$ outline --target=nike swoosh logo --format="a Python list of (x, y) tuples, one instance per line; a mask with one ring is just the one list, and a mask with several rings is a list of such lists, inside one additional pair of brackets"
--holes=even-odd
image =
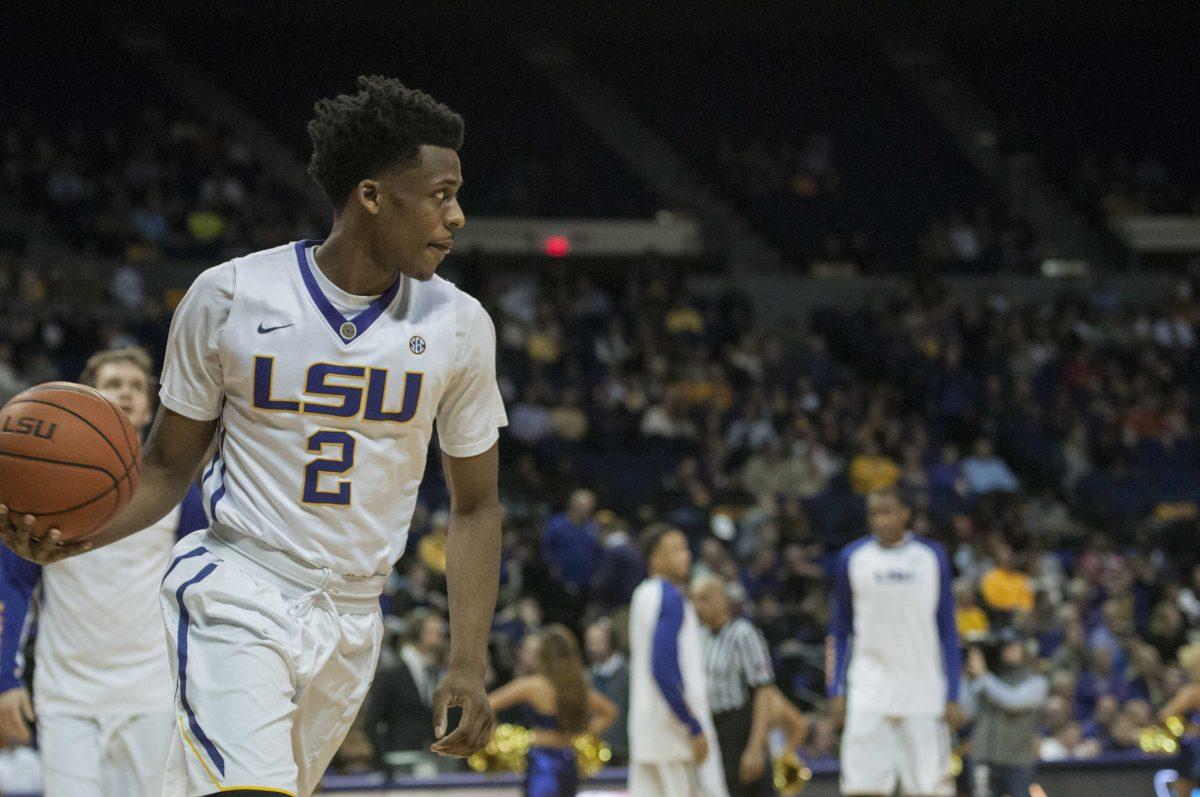
[(260, 323), (257, 329), (258, 333), (265, 334), (280, 329), (292, 326), (295, 324), (291, 323), (272, 327), (264, 327), (261, 322)]

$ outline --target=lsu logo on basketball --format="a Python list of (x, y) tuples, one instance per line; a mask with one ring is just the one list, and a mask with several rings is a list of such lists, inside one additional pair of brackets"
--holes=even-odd
[(419, 404), (424, 374), (420, 372), (405, 372), (402, 393), (397, 407), (388, 395), (389, 371), (385, 369), (354, 365), (318, 362), (308, 366), (303, 393), (308, 399), (277, 398), (274, 392), (274, 357), (255, 355), (252, 406), (262, 410), (346, 418), (362, 417), (366, 421), (405, 423), (415, 417)]
[(15, 419), (11, 417), (5, 417), (2, 432), (25, 435), (31, 435), (40, 439), (52, 440), (58, 424), (33, 417), (20, 417)]

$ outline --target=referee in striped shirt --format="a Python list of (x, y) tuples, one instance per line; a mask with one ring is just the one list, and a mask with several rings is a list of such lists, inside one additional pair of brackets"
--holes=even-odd
[(765, 797), (775, 794), (768, 759), (767, 739), (770, 719), (771, 694), (774, 677), (769, 651), (763, 634), (748, 620), (734, 616), (724, 582), (715, 577), (708, 576), (697, 579), (692, 588), (692, 597), (697, 616), (704, 628), (703, 634), (706, 677), (710, 705), (723, 761), (726, 781), (731, 797)]

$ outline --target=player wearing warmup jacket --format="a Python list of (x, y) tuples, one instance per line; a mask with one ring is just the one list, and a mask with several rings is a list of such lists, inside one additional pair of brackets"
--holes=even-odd
[(954, 794), (954, 779), (950, 771), (951, 731), (963, 722), (958, 703), (961, 661), (951, 590), (952, 571), (943, 547), (908, 531), (909, 510), (895, 490), (887, 489), (868, 495), (868, 517), (872, 534), (848, 544), (840, 553), (835, 569), (831, 638), (834, 656), (829, 691), (835, 722), (845, 721), (841, 749), (841, 788), (844, 795), (892, 795), (898, 784), (905, 797), (937, 797)]
[[(484, 686), (487, 640), (498, 587), (500, 527), (497, 440), (506, 418), (496, 380), (494, 326), (479, 303), (434, 274), (466, 219), (460, 207), (462, 118), (428, 96), (391, 79), (363, 77), (357, 93), (320, 101), (308, 129), (314, 146), (310, 170), (335, 207), (332, 230), (325, 241), (299, 241), (231, 260), (200, 274), (175, 312), (165, 356), (160, 411), (144, 448), (141, 485), (128, 506), (94, 542), (105, 545), (156, 521), (180, 499), (214, 432), (220, 443), (201, 480), (211, 527), (179, 542), (159, 592), (177, 684), (176, 734), (167, 768), (165, 794), (182, 797), (217, 794), (311, 794), (348, 731), (373, 678), (383, 631), (378, 602), (386, 575), (403, 552), (435, 422), (452, 503), (446, 555), (451, 635), (448, 669), (433, 695), (434, 752), (466, 757), (485, 745), (495, 724)], [(34, 543), (24, 524), (9, 524), (5, 540), (19, 552), (44, 561), (83, 551), (88, 544), (61, 544), (53, 535)], [(458, 727), (447, 729), (448, 707), (463, 707)]]
[(630, 682), (629, 735), (630, 748), (629, 791), (631, 797), (728, 797), (719, 748), (708, 703), (700, 625), (695, 612), (684, 592), (692, 558), (683, 533), (662, 523), (650, 525), (642, 534), (641, 545), (649, 576), (633, 593), (629, 618)]
[[(159, 797), (174, 719), (173, 684), (166, 652), (157, 597), (162, 574), (177, 538), (206, 525), (199, 491), (193, 488), (182, 503), (141, 533), (104, 548), (85, 559), (71, 559), (40, 567), (3, 548), (0, 552), (0, 729), (7, 742), (26, 745), (31, 739), (30, 721), (36, 720), (45, 792), (53, 797)], [(90, 358), (80, 381), (95, 387), (124, 411), (140, 436), (152, 418), (153, 380), (150, 357), (139, 348), (101, 351)], [(35, 593), (38, 605), (33, 700), (24, 684), (22, 650), (34, 616)]]

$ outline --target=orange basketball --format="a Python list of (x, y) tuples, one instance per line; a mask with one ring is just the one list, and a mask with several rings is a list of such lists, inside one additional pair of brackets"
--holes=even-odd
[(79, 540), (100, 529), (129, 501), (138, 484), (140, 443), (126, 415), (98, 391), (82, 385), (65, 382), (53, 382), (32, 387), (11, 399), (0, 411), (0, 500), (16, 518), (28, 514), (35, 516), (38, 536), (59, 528), (63, 540)]

